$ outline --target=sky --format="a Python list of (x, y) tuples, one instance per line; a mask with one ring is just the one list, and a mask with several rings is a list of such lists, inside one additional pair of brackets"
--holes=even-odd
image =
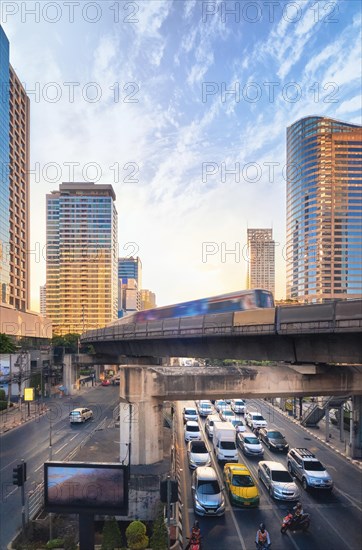
[(46, 234), (45, 196), (65, 181), (92, 181), (113, 185), (117, 197), (119, 256), (140, 256), (143, 266), (143, 287), (155, 292), (158, 306), (235, 291), (246, 287), (247, 260), (246, 245), (247, 228), (272, 227), (276, 246), (276, 299), (285, 298), (286, 178), (286, 127), (304, 116), (321, 115), (361, 124), (361, 5), (358, 0), (248, 1), (156, 0), (116, 1), (2, 1), (0, 8), (0, 21), (10, 41), (10, 61), (27, 91), (31, 102), (31, 200), (30, 235), (32, 309), (39, 309), (39, 288), (46, 280), (45, 250)]

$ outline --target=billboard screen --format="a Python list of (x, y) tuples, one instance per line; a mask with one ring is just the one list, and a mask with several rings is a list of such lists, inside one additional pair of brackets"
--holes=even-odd
[(45, 462), (44, 467), (44, 496), (45, 508), (46, 512), (67, 513), (80, 513), (84, 512), (98, 514), (128, 515), (128, 473), (127, 466), (116, 463), (55, 462)]

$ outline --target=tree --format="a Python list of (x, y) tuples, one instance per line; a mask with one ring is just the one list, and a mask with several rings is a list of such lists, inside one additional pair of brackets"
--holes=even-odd
[(0, 333), (0, 353), (4, 354), (7, 353), (14, 353), (16, 349), (16, 347), (13, 342), (11, 338), (7, 335), (3, 333)]
[(121, 546), (121, 533), (117, 522), (115, 517), (111, 517), (111, 518), (105, 521), (102, 533), (103, 537), (102, 543), (101, 550), (112, 550)]
[(149, 542), (149, 538), (146, 534), (146, 527), (144, 523), (140, 521), (136, 520), (137, 521), (132, 521), (126, 530), (126, 535), (128, 547), (132, 550), (145, 550), (147, 547)]
[(166, 527), (164, 518), (164, 514), (163, 512), (164, 508), (162, 504), (160, 504), (158, 510), (156, 518), (153, 524), (153, 533), (151, 537), (150, 542), (152, 550), (167, 550), (168, 538), (167, 527)]

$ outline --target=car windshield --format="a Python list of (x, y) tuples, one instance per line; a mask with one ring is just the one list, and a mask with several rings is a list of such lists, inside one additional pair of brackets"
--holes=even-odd
[(242, 487), (252, 487), (254, 486), (254, 482), (251, 476), (249, 475), (234, 475), (232, 479), (232, 484), (233, 486)]
[(232, 421), (231, 419), (231, 423), (232, 423), (234, 427), (243, 426), (243, 422), (242, 421), (233, 419)]
[(226, 409), (223, 413), (224, 416), (228, 416), (232, 417), (230, 416), (234, 417), (234, 415), (233, 411), (227, 410)]
[(197, 426), (187, 426), (187, 431), (190, 432), (199, 432), (199, 427)]
[(282, 439), (284, 436), (278, 431), (269, 431), (268, 433), (267, 431), (267, 435), (269, 438)]
[(197, 415), (197, 413), (196, 409), (191, 408), (189, 409), (185, 409), (185, 414), (190, 415)]
[(252, 420), (263, 421), (264, 421), (264, 417), (260, 415), (252, 415)]
[(71, 412), (70, 415), (75, 416), (79, 416), (80, 414), (81, 413), (77, 411), (75, 412)]
[(219, 406), (223, 406), (227, 405), (226, 401), (224, 401), (220, 400), (219, 402), (218, 400), (216, 404)]
[(200, 441), (196, 441), (198, 442), (192, 442), (191, 446), (190, 448), (192, 453), (197, 453), (199, 454), (204, 453), (208, 453), (208, 451), (206, 447), (204, 442)]
[(226, 441), (221, 441), (220, 444), (220, 448), (223, 449), (228, 450), (235, 449), (235, 443), (231, 441), (230, 442)]
[(210, 481), (206, 480), (199, 480), (198, 487), (198, 492), (199, 492), (205, 495), (211, 495), (215, 494), (220, 493), (220, 489), (219, 484), (217, 480)]
[(235, 405), (236, 405), (240, 406), (241, 404), (241, 406), (244, 405), (244, 401), (242, 400), (236, 400), (234, 401)]
[(252, 445), (258, 444), (260, 443), (259, 439), (255, 437), (246, 437), (244, 440), (245, 443), (248, 444), (254, 444)]
[(309, 461), (311, 462), (305, 461), (304, 464), (304, 469), (310, 471), (325, 471), (325, 467), (318, 461)]
[(290, 483), (294, 481), (288, 471), (273, 471), (271, 475), (273, 481), (279, 482)]

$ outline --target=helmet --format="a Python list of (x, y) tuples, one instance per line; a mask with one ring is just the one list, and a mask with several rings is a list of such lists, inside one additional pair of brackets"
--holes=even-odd
[(259, 527), (260, 530), (263, 531), (265, 530), (265, 524), (263, 523), (261, 523)]
[(302, 503), (301, 502), (297, 502), (296, 506), (297, 508), (301, 508), (302, 507)]
[(196, 519), (193, 526), (195, 528), (199, 528), (199, 523)]

